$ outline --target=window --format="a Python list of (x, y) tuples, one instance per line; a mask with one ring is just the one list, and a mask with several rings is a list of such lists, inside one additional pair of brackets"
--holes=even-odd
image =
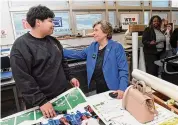
[(114, 1), (108, 1), (108, 5), (110, 6), (114, 6)]
[(120, 21), (122, 25), (122, 29), (128, 29), (130, 24), (138, 24), (139, 22), (139, 14), (132, 14), (126, 13), (128, 14), (121, 14), (120, 17)]
[(178, 11), (172, 11), (172, 23), (175, 23), (173, 24), (178, 25)]
[[(55, 12), (55, 17), (53, 23), (55, 24), (54, 29), (54, 31), (52, 35), (62, 35), (71, 34), (69, 19), (69, 15), (68, 12)], [(29, 31), (30, 31), (30, 27), (26, 20), (26, 12), (18, 13), (14, 13), (16, 12), (12, 13), (12, 18), (14, 30), (15, 38), (16, 38), (24, 34)]]
[(145, 11), (144, 14), (144, 24), (147, 25), (149, 24), (150, 16), (150, 12), (149, 11)]
[(26, 21), (26, 12), (21, 12), (23, 13), (12, 13), (12, 17), (13, 23), (12, 21), (13, 25), (15, 38), (16, 38), (24, 34), (29, 31), (30, 31), (30, 27)]
[(160, 16), (161, 19), (165, 19), (168, 20), (168, 14), (166, 13), (158, 13), (154, 12), (153, 11), (152, 16), (156, 15)]
[(149, 6), (149, 1), (144, 1), (144, 6)]
[(72, 0), (72, 4), (75, 5), (88, 6), (103, 6), (104, 4), (104, 0), (97, 0), (99, 1), (95, 0), (97, 1), (91, 0), (82, 0), (84, 1), (80, 0)]
[(92, 29), (94, 29), (92, 27), (94, 23), (100, 20), (102, 20), (102, 14), (100, 13), (94, 13), (90, 14), (85, 13), (81, 14), (76, 14), (76, 20), (77, 30)]
[(68, 4), (67, 0), (63, 0), (55, 1), (56, 0), (48, 1), (43, 2), (45, 1), (37, 1), (39, 0), (35, 1), (21, 1), (23, 0), (19, 1), (12, 1), (12, 0), (8, 3), (10, 3), (10, 7), (15, 7), (30, 6), (35, 6), (40, 4), (45, 6), (49, 6), (47, 7), (52, 6), (60, 6), (67, 7), (68, 5)]
[(113, 29), (116, 25), (116, 21), (115, 12), (114, 11), (110, 11), (109, 14), (109, 21), (112, 25)]
[(172, 0), (172, 5), (170, 6), (174, 7), (177, 7), (178, 9), (178, 1), (176, 0)]
[(152, 0), (152, 7), (168, 7), (169, 5), (169, 0)]
[(121, 0), (119, 1), (118, 2), (119, 6), (140, 6), (140, 1), (139, 0), (129, 1)]

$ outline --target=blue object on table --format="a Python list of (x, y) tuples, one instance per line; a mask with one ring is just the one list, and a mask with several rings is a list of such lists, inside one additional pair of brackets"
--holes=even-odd
[(48, 125), (57, 125), (55, 121), (56, 120), (50, 119), (48, 121)]
[(53, 119), (55, 123), (55, 125), (60, 125), (61, 123), (59, 119)]
[(10, 71), (4, 71), (6, 72), (1, 72), (0, 79), (3, 80), (11, 79), (12, 77), (12, 72)]
[(77, 117), (81, 117), (80, 118), (84, 115), (79, 111), (76, 112)]
[(78, 119), (78, 116), (76, 119), (76, 115), (72, 113), (73, 114), (65, 114), (64, 116), (67, 120), (71, 122), (72, 125), (80, 125), (80, 119)]

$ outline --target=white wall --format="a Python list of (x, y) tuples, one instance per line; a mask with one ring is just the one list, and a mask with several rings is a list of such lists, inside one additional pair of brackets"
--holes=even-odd
[(2, 0), (1, 3), (1, 30), (5, 30), (7, 35), (5, 36), (7, 37), (1, 38), (1, 42), (0, 45), (2, 45), (13, 44), (14, 40), (14, 37), (12, 24), (10, 15), (8, 6), (8, 2), (6, 0)]

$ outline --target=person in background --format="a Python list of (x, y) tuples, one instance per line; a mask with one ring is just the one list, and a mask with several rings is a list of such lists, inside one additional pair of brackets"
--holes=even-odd
[(142, 42), (144, 46), (143, 49), (145, 58), (146, 68), (146, 72), (152, 75), (157, 76), (158, 76), (158, 68), (159, 68), (154, 62), (161, 59), (161, 55), (165, 52), (165, 43), (166, 39), (164, 34), (162, 33), (160, 27), (161, 29), (161, 19), (160, 17), (156, 15), (151, 18), (149, 23), (149, 27), (146, 28), (143, 33)]
[(92, 36), (94, 37), (95, 41), (88, 47), (81, 51), (77, 51), (64, 49), (64, 57), (69, 58), (82, 59), (86, 59), (87, 61), (87, 73), (89, 89), (92, 85), (96, 85), (96, 91), (97, 93), (101, 93), (110, 90), (117, 90), (118, 96), (118, 98), (122, 98), (125, 90), (127, 88), (128, 84), (128, 65), (125, 52), (124, 51), (123, 46), (119, 43), (111, 39), (112, 37), (112, 31), (113, 31), (112, 27), (110, 23), (104, 20), (96, 22), (93, 26), (93, 31)]
[(51, 36), (50, 36), (53, 32), (54, 26), (53, 22), (54, 14), (50, 9), (44, 6), (39, 5), (34, 7), (30, 8), (27, 14), (27, 21), (31, 27), (31, 31), (23, 35), (16, 39), (11, 50), (10, 57), (12, 71), (16, 84), (19, 89), (26, 104), (26, 109), (31, 108), (35, 106), (39, 106), (42, 112), (45, 117), (54, 117), (56, 114), (51, 103), (49, 101), (67, 90), (68, 81), (75, 86), (79, 87), (79, 82), (70, 71), (67, 63), (64, 59), (63, 54), (63, 50), (62, 46), (58, 40)]
[(176, 28), (173, 32), (171, 36), (170, 41), (171, 46), (174, 50), (174, 54), (178, 54), (178, 28)]
[(168, 20), (167, 20), (163, 18), (161, 22), (162, 22), (161, 25), (161, 30), (164, 34), (166, 32), (168, 23)]
[(171, 56), (172, 56), (172, 49), (170, 43), (170, 39), (172, 32), (172, 28), (173, 24), (172, 23), (168, 23), (167, 26), (166, 30), (164, 34), (166, 38), (166, 51), (164, 56), (166, 57), (164, 58)]

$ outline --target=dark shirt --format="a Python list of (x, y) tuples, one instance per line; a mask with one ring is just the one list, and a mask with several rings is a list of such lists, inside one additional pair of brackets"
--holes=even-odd
[(172, 48), (178, 48), (178, 28), (176, 28), (173, 32), (170, 39), (170, 43)]
[(51, 36), (47, 36), (44, 38), (37, 38), (33, 37), (30, 33), (27, 33), (17, 39), (16, 40), (12, 47), (10, 57), (12, 72), (17, 86), (22, 94), (23, 97), (27, 105), (32, 107), (35, 106), (40, 106), (44, 104), (51, 99), (57, 96), (65, 91), (67, 87), (67, 79), (69, 80), (73, 77), (71, 71), (70, 73), (68, 65), (66, 61), (64, 61), (63, 54), (63, 49), (61, 45), (58, 40), (57, 40)]
[[(156, 35), (153, 27), (149, 27), (145, 28), (145, 29), (143, 33), (142, 40), (142, 42), (144, 46), (143, 45), (143, 50), (145, 54), (157, 54), (160, 52), (157, 51), (156, 44), (150, 44), (152, 40), (156, 41), (156, 37), (158, 37)], [(167, 42), (163, 41), (164, 45), (163, 51), (165, 51), (165, 47), (166, 47), (165, 43)]]
[(102, 50), (98, 50), (98, 53), (96, 62), (95, 69), (93, 74), (92, 79), (94, 82), (95, 84), (96, 82), (96, 89), (97, 93), (99, 93), (104, 92), (109, 90), (108, 86), (107, 85), (104, 77), (102, 68), (104, 59), (104, 55), (106, 47), (106, 45)]

